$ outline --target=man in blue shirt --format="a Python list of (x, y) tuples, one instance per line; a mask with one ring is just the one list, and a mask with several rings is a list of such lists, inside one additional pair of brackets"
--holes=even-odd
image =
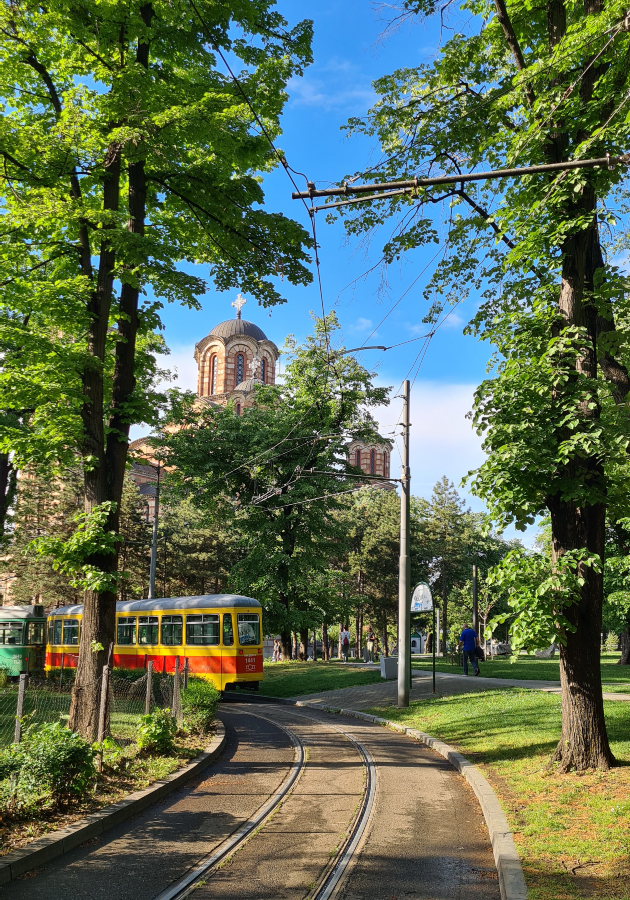
[(468, 661), (472, 662), (475, 676), (479, 676), (480, 672), (476, 654), (476, 647), (479, 646), (479, 639), (476, 631), (471, 628), (470, 625), (466, 624), (460, 636), (458, 649), (463, 648), (463, 669), (464, 675), (468, 676)]

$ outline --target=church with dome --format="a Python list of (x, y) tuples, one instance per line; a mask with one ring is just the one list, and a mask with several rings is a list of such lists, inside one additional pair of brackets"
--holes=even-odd
[[(246, 302), (240, 295), (231, 304), (236, 310), (235, 317), (222, 322), (213, 327), (209, 334), (195, 345), (194, 356), (197, 366), (197, 394), (200, 405), (223, 406), (232, 400), (236, 416), (241, 415), (245, 409), (255, 404), (255, 384), (275, 384), (277, 364), (280, 352), (276, 344), (268, 338), (259, 326), (242, 318), (242, 308)], [(390, 477), (390, 447), (387, 442), (367, 444), (361, 441), (353, 441), (348, 449), (348, 460), (351, 465), (361, 469), (364, 474), (374, 476), (374, 485), (388, 489), (394, 489), (393, 483), (378, 480)], [(147, 520), (153, 519), (157, 474), (157, 465), (149, 465), (144, 462), (133, 462), (131, 475), (146, 503)], [(130, 459), (141, 457), (152, 463), (150, 446), (144, 437), (130, 443)]]

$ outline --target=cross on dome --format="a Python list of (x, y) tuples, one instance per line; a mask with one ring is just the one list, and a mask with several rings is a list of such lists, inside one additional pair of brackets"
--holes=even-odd
[(247, 301), (243, 298), (241, 294), (239, 293), (235, 301), (230, 304), (237, 309), (236, 318), (241, 319), (241, 308), (245, 305)]

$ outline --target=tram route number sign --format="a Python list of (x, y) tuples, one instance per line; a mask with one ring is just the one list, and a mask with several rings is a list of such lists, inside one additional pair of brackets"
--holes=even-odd
[(256, 672), (256, 656), (245, 656), (245, 672)]
[(433, 608), (433, 600), (431, 591), (427, 583), (421, 582), (414, 589), (411, 600), (411, 612), (418, 612), (431, 611)]

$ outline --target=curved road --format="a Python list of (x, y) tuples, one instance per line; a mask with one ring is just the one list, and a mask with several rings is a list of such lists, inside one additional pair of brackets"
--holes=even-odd
[[(274, 705), (232, 704), (221, 706), (220, 717), (226, 726), (228, 741), (222, 757), (193, 782), (122, 825), (0, 890), (1, 900), (26, 900), (38, 895), (53, 900), (153, 900), (197, 866), (263, 805), (288, 777), (296, 752), (286, 728), (304, 745), (307, 759), (298, 780), (284, 801), (244, 845), (196, 885), (191, 895), (197, 900), (303, 900), (325, 896), (324, 881), (352, 836), (356, 821), (368, 822), (347, 868), (329, 898), (334, 900), (500, 900), (499, 888), (488, 835), (478, 804), (469, 786), (441, 757), (404, 735), (367, 723), (321, 712)], [(364, 812), (366, 772), (362, 751), (373, 760), (376, 778), (373, 806)]]

